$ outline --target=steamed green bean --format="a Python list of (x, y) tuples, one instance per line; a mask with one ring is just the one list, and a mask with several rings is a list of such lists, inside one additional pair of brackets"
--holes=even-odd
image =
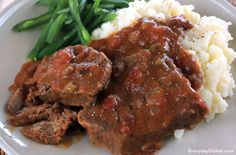
[(90, 35), (86, 28), (84, 26), (81, 20), (80, 16), (80, 12), (78, 2), (77, 0), (69, 0), (68, 3), (69, 1), (69, 6), (72, 16), (74, 19), (76, 24), (76, 28), (80, 37), (82, 43), (85, 44), (89, 43), (90, 39)]
[(13, 27), (13, 30), (19, 32), (29, 30), (42, 25), (48, 23), (46, 22), (50, 21), (51, 17), (52, 17), (53, 11), (50, 11), (46, 13), (37, 17), (30, 19), (25, 20), (19, 23)]
[(18, 32), (22, 31), (26, 31), (40, 26), (43, 28), (37, 41), (34, 47), (28, 56), (31, 60), (35, 60), (41, 59), (45, 56), (51, 54), (57, 50), (72, 44), (82, 44), (86, 45), (90, 42), (91, 38), (91, 34), (93, 30), (100, 26), (102, 23), (113, 20), (117, 17), (116, 9), (120, 8), (127, 7), (129, 2), (134, 0), (38, 0), (36, 4), (39, 5), (43, 5), (48, 7), (48, 12), (34, 18), (25, 20), (19, 23), (13, 27), (13, 30)]

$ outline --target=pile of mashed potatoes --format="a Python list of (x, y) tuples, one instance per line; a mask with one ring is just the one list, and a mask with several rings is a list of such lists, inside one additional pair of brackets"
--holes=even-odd
[[(233, 95), (233, 89), (236, 85), (231, 72), (231, 67), (230, 65), (236, 57), (236, 52), (232, 49), (228, 47), (229, 41), (233, 39), (228, 30), (229, 23), (213, 16), (209, 17), (205, 16), (202, 17), (197, 13), (193, 11), (194, 6), (190, 5), (182, 5), (178, 2), (174, 0), (151, 0), (147, 2), (143, 0), (136, 0), (131, 2), (128, 8), (118, 10), (118, 17), (113, 21), (105, 23), (93, 32), (93, 39), (100, 39), (105, 38), (114, 33), (122, 29), (135, 23), (139, 18), (146, 17), (152, 17), (162, 21), (174, 16), (182, 15), (194, 24), (194, 28), (187, 33), (182, 41), (182, 46), (189, 50), (198, 61), (201, 66), (204, 79), (203, 80), (203, 85), (198, 92), (208, 105), (210, 110), (207, 120), (209, 120), (213, 118), (215, 114), (222, 113), (227, 109), (228, 105), (225, 98)], [(177, 138), (183, 134), (183, 130), (179, 130), (174, 133)]]

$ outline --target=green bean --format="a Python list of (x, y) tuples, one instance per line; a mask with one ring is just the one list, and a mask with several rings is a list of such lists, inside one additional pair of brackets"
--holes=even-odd
[(45, 56), (49, 55), (53, 53), (59, 49), (63, 47), (63, 45), (67, 44), (68, 41), (72, 40), (76, 33), (76, 31), (74, 28), (72, 31), (68, 33), (65, 37), (51, 44), (45, 48), (40, 51), (37, 55), (37, 60), (41, 59)]
[(106, 22), (114, 20), (117, 16), (117, 14), (113, 12), (112, 12), (108, 14), (103, 18), (103, 22)]
[[(104, 22), (114, 20), (117, 16), (113, 11), (119, 8), (127, 7), (129, 2), (134, 0), (38, 0), (36, 4), (39, 5), (44, 5), (49, 7), (49, 11), (43, 15), (30, 19), (23, 21), (12, 28), (15, 31), (25, 31), (39, 26), (45, 24), (41, 33), (34, 47), (28, 56), (30, 59), (35, 60), (43, 58), (46, 55), (48, 55), (61, 48), (70, 44), (78, 44), (76, 43), (88, 44), (91, 38), (90, 33)], [(88, 28), (86, 30), (85, 26)]]
[(58, 11), (57, 14), (61, 14), (70, 12), (69, 8), (65, 8), (63, 9)]
[(86, 44), (89, 43), (90, 39), (91, 39), (90, 35), (84, 26), (81, 20), (80, 16), (80, 12), (78, 2), (77, 0), (69, 0), (69, 6), (71, 14), (76, 23), (76, 29), (81, 40), (82, 44)]
[(67, 16), (67, 18), (65, 20), (65, 24), (68, 25), (72, 23), (73, 23), (73, 19), (69, 16)]
[(95, 9), (99, 7), (101, 0), (94, 0), (94, 2), (92, 8), (86, 17), (84, 21), (84, 24), (87, 25), (91, 20), (93, 16), (94, 12)]
[(82, 13), (85, 8), (87, 1), (85, 0), (80, 0), (80, 5), (79, 3), (80, 8), (78, 9), (80, 9), (80, 13)]
[(94, 20), (92, 24), (88, 27), (88, 29), (90, 32), (101, 25), (102, 23), (114, 20), (117, 16), (117, 14), (113, 12), (107, 13), (109, 12), (102, 10), (104, 11), (98, 10), (100, 11), (96, 12), (100, 14), (100, 16)]
[(87, 29), (81, 30), (80, 26), (77, 26), (75, 27), (78, 33), (78, 35), (80, 39), (82, 44), (85, 45), (86, 45), (90, 42), (91, 38), (91, 37)]
[(88, 29), (91, 33), (92, 31), (92, 30), (98, 27), (102, 22), (105, 16), (109, 13), (111, 12), (105, 9), (100, 8), (96, 8), (94, 11), (95, 15), (96, 14), (100, 16), (96, 17), (94, 21), (88, 26)]
[(48, 33), (47, 37), (46, 42), (51, 44), (56, 38), (58, 35), (60, 31), (67, 16), (67, 14), (60, 14), (54, 22), (53, 22), (48, 31)]
[[(53, 16), (54, 16), (55, 19), (55, 12), (60, 12), (60, 11), (62, 12), (61, 8), (65, 7), (66, 1), (64, 0), (60, 0), (61, 3), (59, 3), (57, 8), (56, 11), (54, 10), (48, 12), (40, 16), (30, 19), (23, 21), (19, 23), (13, 27), (13, 30), (18, 32), (23, 31), (24, 31), (35, 28), (36, 27), (40, 26), (50, 21)], [(37, 2), (37, 4), (41, 4), (42, 2), (42, 4), (47, 2), (48, 3), (52, 1), (52, 0), (51, 1), (45, 0), (41, 0)], [(59, 0), (55, 0), (52, 2), (56, 2)]]
[(68, 0), (59, 0), (59, 1), (54, 13), (53, 12), (52, 19), (50, 20), (54, 20), (57, 16), (58, 14), (57, 13), (61, 10), (65, 8), (68, 4), (68, 1), (67, 3)]
[[(48, 30), (47, 34), (50, 30), (51, 31), (53, 32), (53, 28), (55, 27), (56, 23), (54, 23), (58, 16), (58, 14), (57, 14), (59, 11), (64, 9), (68, 4), (67, 0), (59, 0), (59, 1), (55, 10), (53, 13), (53, 15), (52, 15), (48, 29)], [(46, 40), (44, 41), (51, 43), (53, 41), (54, 37), (53, 35), (50, 39), (50, 37), (48, 34), (46, 38), (45, 38)], [(38, 52), (41, 50), (40, 48)], [(62, 23), (57, 22), (60, 24)]]
[(84, 21), (87, 15), (88, 15), (92, 8), (92, 4), (90, 4), (86, 5), (86, 6), (81, 14), (81, 19)]
[(73, 40), (73, 41), (69, 44), (73, 46), (74, 45), (80, 44), (80, 40), (78, 36), (77, 38)]
[(92, 8), (87, 15), (84, 21), (84, 24), (87, 25), (88, 25), (88, 24), (92, 18), (93, 15)]
[(133, 2), (135, 0), (124, 0), (127, 2)]
[(115, 7), (115, 5), (111, 4), (101, 4), (100, 7), (104, 9), (114, 9)]
[(51, 18), (49, 22), (40, 35), (40, 36), (35, 46), (32, 50), (28, 56), (30, 58), (35, 61), (37, 60), (37, 55), (42, 48), (44, 48), (45, 44), (45, 40), (47, 39), (47, 35), (51, 25), (52, 25), (52, 24), (54, 20), (57, 16), (57, 12), (62, 9), (67, 5), (67, 0), (59, 0), (58, 4), (54, 12), (53, 13)]
[(49, 22), (52, 16), (53, 12), (54, 11), (50, 11), (40, 16), (30, 19), (25, 20), (19, 23), (13, 27), (13, 30), (19, 32), (29, 30), (42, 25), (48, 22), (48, 20)]
[(88, 28), (88, 29), (90, 32), (94, 29), (98, 27), (102, 22), (104, 18), (106, 15), (107, 14), (102, 14), (104, 15), (101, 15), (93, 21), (93, 22)]
[(75, 29), (76, 25), (75, 27), (75, 22), (73, 20), (73, 22), (67, 25), (65, 25), (65, 28), (66, 32), (68, 31), (72, 31), (70, 30)]
[(98, 8), (101, 2), (101, 0), (94, 0), (93, 9), (94, 9)]
[(38, 0), (36, 3), (36, 5), (40, 5), (53, 6), (55, 7), (58, 2), (58, 0)]
[(94, 11), (94, 13), (98, 15), (102, 15), (110, 13), (111, 12), (105, 9), (100, 8), (96, 8)]
[(95, 14), (99, 15), (99, 17), (95, 17), (97, 18), (92, 22), (94, 23), (91, 23), (88, 27), (88, 29), (90, 32), (96, 28), (102, 23), (105, 21), (106, 22), (112, 20), (116, 18), (117, 14), (111, 12), (105, 9), (99, 8), (97, 8), (94, 10)]
[(32, 60), (36, 61), (37, 59), (37, 57), (36, 57), (39, 51), (44, 47), (45, 43), (45, 42), (47, 35), (51, 22), (52, 23), (50, 20), (50, 23), (45, 27), (41, 33), (39, 38), (34, 47), (28, 56), (28, 58), (30, 58)]
[(102, 0), (101, 4), (111, 4), (115, 5), (116, 8), (121, 8), (128, 7), (129, 4), (130, 3), (124, 0)]

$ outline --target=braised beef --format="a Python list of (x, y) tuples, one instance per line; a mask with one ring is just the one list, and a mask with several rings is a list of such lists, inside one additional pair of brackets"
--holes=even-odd
[(69, 127), (76, 122), (76, 117), (77, 113), (73, 111), (67, 109), (63, 109), (65, 110), (61, 113), (56, 113), (52, 114), (51, 112), (51, 116), (49, 120), (47, 120), (41, 121), (31, 125), (27, 126), (22, 129), (22, 134), (31, 139), (37, 142), (47, 144), (59, 144)]
[(140, 19), (137, 23), (114, 34), (107, 38), (94, 41), (89, 45), (94, 48), (78, 46), (68, 47), (59, 51), (52, 55), (44, 58), (41, 62), (30, 62), (25, 64), (16, 78), (15, 84), (10, 87), (11, 95), (8, 102), (8, 111), (13, 115), (10, 119), (11, 123), (16, 126), (23, 126), (22, 133), (34, 141), (46, 144), (56, 144), (60, 143), (68, 128), (77, 122), (76, 116), (81, 107), (84, 109), (79, 112), (77, 117), (78, 121), (87, 131), (90, 137), (91, 141), (98, 145), (106, 148), (116, 155), (124, 155), (151, 154), (160, 148), (164, 138), (172, 134), (177, 129), (191, 129), (205, 117), (208, 113), (208, 108), (197, 92), (202, 84), (202, 75), (200, 66), (190, 53), (181, 46), (180, 41), (184, 34), (194, 26), (182, 16), (178, 16), (165, 21), (159, 22), (151, 18), (146, 18)]
[(24, 102), (24, 94), (22, 89), (24, 88), (19, 88), (14, 92), (13, 92), (8, 101), (8, 112), (11, 114), (16, 114), (20, 111), (23, 106)]
[(10, 114), (16, 114), (24, 107), (25, 103), (24, 101), (27, 96), (29, 90), (26, 84), (29, 84), (32, 80), (33, 75), (35, 72), (40, 62), (27, 62), (22, 66), (21, 70), (17, 75), (14, 83), (9, 89), (12, 94), (9, 98), (7, 107)]
[(98, 145), (106, 148), (116, 155), (121, 155), (151, 154), (160, 148), (162, 140), (173, 133), (177, 129), (188, 129), (192, 128), (206, 116), (208, 112), (207, 106), (196, 91), (201, 86), (202, 80), (202, 76), (199, 64), (180, 44), (180, 39), (188, 29), (192, 28), (192, 24), (182, 17), (177, 17), (171, 19), (166, 22), (158, 22), (151, 18), (145, 18), (141, 19), (133, 26), (124, 29), (116, 33), (105, 39), (94, 41), (91, 44), (92, 47), (105, 53), (113, 62), (115, 70), (107, 87), (100, 95), (95, 106), (89, 108), (87, 107), (79, 113), (78, 118), (79, 123), (86, 129), (92, 142)]
[(108, 83), (111, 73), (111, 62), (104, 54), (93, 49), (88, 47), (76, 46), (72, 47), (68, 47), (64, 49), (57, 52), (51, 56), (47, 57), (43, 59), (42, 63), (40, 63), (34, 75), (34, 79), (36, 84), (37, 91), (35, 96), (39, 96), (40, 99), (47, 102), (57, 102), (62, 103), (66, 105), (77, 106), (88, 106), (94, 103), (96, 98), (97, 93), (102, 90), (104, 86)]
[(18, 114), (14, 116), (11, 116), (9, 120), (12, 125), (17, 126), (23, 126), (28, 125), (25, 127), (23, 127), (22, 132), (25, 136), (35, 141), (46, 144), (56, 144), (60, 143), (67, 130), (71, 125), (76, 124), (76, 120), (77, 112), (72, 110), (68, 107), (62, 106), (64, 105), (54, 104), (49, 104), (45, 103), (45, 104), (38, 105), (36, 106), (26, 107)]
[(10, 119), (9, 120), (12, 125), (17, 126), (22, 126), (34, 123), (41, 120), (45, 120), (49, 119), (50, 115), (51, 115), (60, 110), (58, 104), (53, 105), (51, 104), (45, 104), (47, 103), (39, 105), (30, 107), (28, 107), (24, 108), (20, 113), (14, 116), (10, 117)]
[(40, 62), (41, 61), (34, 62), (30, 61), (30, 62), (25, 63), (21, 68), (20, 72), (17, 75), (15, 79), (14, 84), (8, 89), (12, 92), (16, 92), (15, 91), (20, 88), (25, 87), (25, 86), (28, 82), (29, 84), (31, 80)]
[[(37, 62), (29, 62), (23, 65), (21, 70), (16, 77), (15, 82), (10, 88), (12, 94), (9, 99), (8, 104), (8, 112), (13, 115), (9, 120), (10, 123), (15, 126), (21, 126), (28, 125), (27, 127), (23, 128), (22, 133), (26, 136), (38, 142), (48, 144), (58, 144), (69, 127), (77, 122), (76, 119), (77, 112), (81, 109), (81, 106), (87, 106), (91, 105), (95, 102), (98, 92), (102, 90), (104, 86), (108, 83), (111, 74), (112, 66), (110, 60), (102, 53), (88, 47), (74, 46), (61, 50), (50, 56), (46, 57), (41, 61)], [(77, 107), (68, 107), (68, 105), (73, 106)]]

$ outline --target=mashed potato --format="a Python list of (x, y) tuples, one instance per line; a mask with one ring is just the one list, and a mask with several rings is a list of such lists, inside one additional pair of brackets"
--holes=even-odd
[[(230, 24), (218, 18), (212, 16), (212, 17), (201, 16), (197, 13), (193, 11), (194, 7), (190, 5), (180, 5), (176, 0), (151, 0), (147, 2), (143, 0), (136, 0), (130, 4), (129, 8), (118, 10), (118, 17), (113, 21), (105, 23), (93, 32), (93, 39), (99, 39), (107, 37), (111, 34), (120, 30), (136, 22), (138, 18), (147, 17), (153, 17), (159, 20), (164, 20), (174, 16), (183, 15), (194, 24), (194, 28), (188, 32), (182, 41), (182, 45), (191, 52), (198, 61), (201, 66), (203, 74), (203, 85), (198, 92), (208, 105), (210, 110), (210, 113), (206, 119), (209, 120), (213, 118), (215, 114), (224, 112), (227, 109), (228, 105), (225, 98), (233, 95), (233, 89), (236, 85), (231, 72), (231, 67), (230, 65), (236, 57), (234, 50), (228, 47), (228, 43), (232, 38), (228, 30)], [(183, 133), (183, 130), (179, 130), (175, 132), (176, 137), (180, 138)]]

